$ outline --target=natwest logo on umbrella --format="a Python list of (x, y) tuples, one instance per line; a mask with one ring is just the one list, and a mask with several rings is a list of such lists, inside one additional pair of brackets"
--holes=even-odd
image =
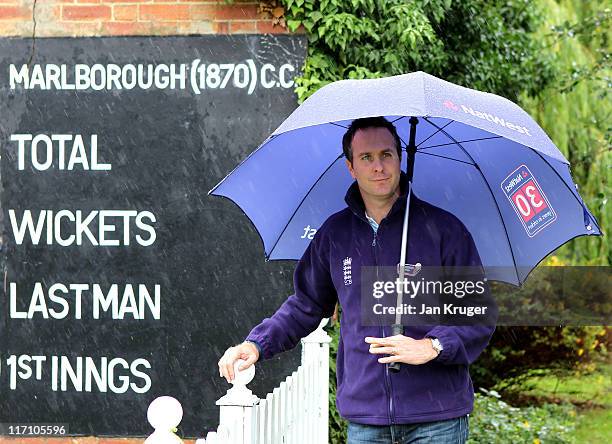
[(505, 184), (506, 185), (502, 184), (503, 189), (504, 188), (507, 193), (512, 191), (516, 185), (523, 181), (523, 178), (528, 177), (528, 173), (525, 171), (523, 171), (519, 173)]
[(488, 121), (526, 135), (532, 136), (529, 132), (528, 128), (514, 124), (502, 118), (492, 114), (475, 110), (471, 107), (463, 105), (459, 106), (449, 100), (447, 100), (442, 103), (447, 108), (456, 111), (463, 110), (464, 113), (470, 114), (481, 119)]

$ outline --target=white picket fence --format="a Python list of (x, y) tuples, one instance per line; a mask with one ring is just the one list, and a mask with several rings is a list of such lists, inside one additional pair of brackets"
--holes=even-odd
[(208, 433), (205, 439), (196, 440), (196, 444), (328, 444), (329, 346), (331, 339), (323, 329), (328, 320), (324, 319), (316, 330), (301, 341), (302, 349), (301, 365), (277, 387), (263, 399), (258, 398), (245, 386), (253, 379), (254, 369), (238, 376), (235, 384), (216, 404), (220, 406), (220, 422), (216, 431)]

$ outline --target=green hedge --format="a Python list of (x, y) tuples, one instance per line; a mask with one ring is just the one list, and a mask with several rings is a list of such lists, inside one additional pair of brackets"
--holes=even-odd
[(476, 394), (474, 412), (470, 416), (470, 434), (468, 443), (505, 444), (509, 443), (518, 444), (522, 443), (529, 444), (557, 444), (574, 443), (572, 438), (576, 422), (576, 413), (574, 407), (569, 404), (562, 405), (546, 404), (540, 407), (515, 408), (500, 399), (500, 395), (494, 391), (487, 391), (483, 389), (483, 394)]

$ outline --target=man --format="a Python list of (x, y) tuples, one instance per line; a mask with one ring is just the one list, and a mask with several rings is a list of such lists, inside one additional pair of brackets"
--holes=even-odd
[[(406, 326), (402, 335), (390, 336), (390, 327), (370, 327), (361, 325), (361, 305), (360, 270), (362, 266), (395, 266), (399, 263), (404, 212), (406, 204), (407, 179), (400, 169), (401, 152), (400, 141), (394, 126), (383, 117), (355, 119), (344, 136), (343, 149), (348, 169), (355, 181), (346, 194), (347, 208), (329, 217), (320, 228), (296, 267), (294, 278), (295, 293), (269, 318), (253, 329), (244, 343), (228, 349), (219, 362), (220, 374), (230, 381), (234, 378), (233, 364), (238, 358), (246, 361), (239, 370), (247, 368), (259, 359), (267, 359), (280, 352), (290, 349), (316, 328), (322, 318), (331, 316), (338, 300), (342, 308), (341, 327), (337, 358), (337, 406), (341, 415), (349, 421), (348, 443), (464, 443), (468, 433), (468, 415), (473, 409), (473, 390), (468, 368), (486, 346), (493, 332), (493, 326)], [(410, 205), (410, 220), (406, 263), (427, 266), (481, 266), (480, 259), (470, 234), (456, 217), (413, 196)], [(390, 361), (403, 363), (398, 373), (389, 372), (387, 365)], [(346, 273), (346, 264), (350, 264), (350, 278)]]

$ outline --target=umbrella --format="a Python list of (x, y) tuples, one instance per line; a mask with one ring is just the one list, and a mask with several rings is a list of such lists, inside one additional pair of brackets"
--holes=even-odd
[(500, 96), (459, 86), (422, 72), (376, 79), (338, 81), (323, 87), (305, 101), (254, 151), (209, 193), (226, 197), (237, 204), (254, 224), (263, 241), (266, 259), (299, 259), (318, 228), (329, 216), (345, 207), (344, 194), (353, 181), (344, 164), (341, 139), (353, 119), (383, 115), (395, 125), (408, 156), (402, 156), (403, 169), (408, 171), (412, 191), (422, 199), (451, 213), (460, 219), (472, 235), (482, 261), (487, 279), (521, 285), (535, 266), (552, 251), (577, 236), (602, 234), (597, 222), (584, 203), (572, 179), (568, 161), (534, 120), (516, 104)]
[[(339, 81), (321, 88), (293, 112), (268, 139), (212, 190), (211, 194), (227, 197), (239, 205), (256, 227), (263, 241), (267, 259), (299, 259), (321, 224), (332, 214), (345, 207), (343, 197), (352, 180), (344, 164), (341, 139), (353, 119), (383, 115), (394, 123), (408, 155), (403, 157), (408, 178), (407, 204), (404, 217), (401, 255), (398, 270), (400, 281), (408, 271), (405, 263), (410, 198), (413, 192), (426, 201), (450, 212), (460, 219), (471, 233), (482, 261), (486, 278), (521, 285), (535, 266), (549, 253), (572, 238), (583, 235), (600, 235), (600, 228), (581, 198), (571, 177), (568, 161), (531, 117), (518, 106), (505, 98), (455, 85), (422, 72), (377, 79)], [(403, 333), (399, 311), (392, 327), (392, 335)], [(402, 307), (403, 293), (398, 290), (396, 307)], [(390, 363), (388, 369), (399, 372), (400, 363)]]

